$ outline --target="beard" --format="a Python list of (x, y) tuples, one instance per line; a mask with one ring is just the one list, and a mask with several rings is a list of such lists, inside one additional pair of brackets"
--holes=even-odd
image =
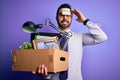
[[(63, 30), (70, 27), (71, 23), (68, 22), (70, 21), (64, 20), (63, 21), (62, 20), (60, 24), (60, 22), (58, 20), (57, 22), (60, 29)], [(68, 24), (69, 25), (63, 24), (61, 24), (62, 23), (64, 22), (67, 22)]]

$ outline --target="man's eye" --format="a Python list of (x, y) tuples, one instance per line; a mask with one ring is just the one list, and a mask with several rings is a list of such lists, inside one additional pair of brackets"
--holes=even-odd
[(63, 16), (62, 13), (57, 14), (60, 16)]

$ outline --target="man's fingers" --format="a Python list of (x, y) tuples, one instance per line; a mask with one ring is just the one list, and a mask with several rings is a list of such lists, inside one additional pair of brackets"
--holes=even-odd
[(43, 77), (47, 77), (48, 76), (48, 72), (47, 67), (44, 66), (46, 65), (39, 65), (38, 69), (36, 70), (38, 71), (32, 71), (33, 74), (36, 74)]
[(41, 68), (41, 73), (44, 74), (44, 65), (42, 65)]
[(45, 72), (45, 76), (49, 75), (48, 74), (47, 68), (46, 67), (44, 68)]
[(38, 72), (40, 75), (41, 71), (41, 64), (38, 69)]
[(72, 9), (71, 12), (72, 13), (76, 15), (80, 14), (78, 13), (80, 12), (76, 9)]
[(36, 72), (34, 71), (31, 72), (34, 74), (36, 74)]
[(74, 12), (74, 9), (71, 9), (71, 14), (75, 13)]
[(82, 13), (82, 12), (77, 9), (71, 9), (71, 13), (76, 15), (77, 17), (77, 19), (75, 19), (79, 22), (83, 22), (87, 19), (86, 18)]

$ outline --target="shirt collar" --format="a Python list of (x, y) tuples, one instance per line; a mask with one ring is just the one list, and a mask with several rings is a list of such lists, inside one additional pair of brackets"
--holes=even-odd
[(64, 32), (70, 32), (72, 30), (70, 29), (69, 29)]

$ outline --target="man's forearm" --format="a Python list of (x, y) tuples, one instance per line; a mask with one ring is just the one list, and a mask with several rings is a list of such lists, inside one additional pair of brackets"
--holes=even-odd
[(94, 24), (93, 22), (89, 21), (86, 23), (86, 25), (89, 29), (90, 33), (92, 34), (94, 38), (96, 43), (100, 43), (105, 41), (106, 39), (107, 41), (107, 36), (103, 31), (98, 24)]

